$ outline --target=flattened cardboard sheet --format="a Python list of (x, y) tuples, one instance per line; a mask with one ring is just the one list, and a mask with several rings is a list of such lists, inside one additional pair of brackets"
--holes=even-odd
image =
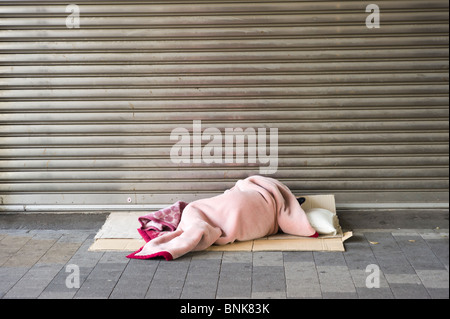
[[(343, 232), (340, 226), (336, 211), (335, 199), (334, 195), (314, 195), (310, 196), (305, 196), (306, 202), (301, 206), (306, 210), (312, 208), (324, 208), (336, 214), (334, 222), (338, 233), (334, 236), (319, 236), (319, 238), (308, 238), (293, 236), (285, 234), (279, 234), (251, 241), (239, 242), (223, 246), (212, 246), (206, 251), (341, 251), (345, 251), (344, 241), (352, 236), (352, 232)], [(111, 213), (103, 226), (96, 236), (94, 244), (88, 249), (91, 251), (116, 251), (131, 252), (140, 249), (145, 243), (136, 230), (140, 225), (137, 218), (144, 215), (144, 212), (129, 212), (127, 213)]]

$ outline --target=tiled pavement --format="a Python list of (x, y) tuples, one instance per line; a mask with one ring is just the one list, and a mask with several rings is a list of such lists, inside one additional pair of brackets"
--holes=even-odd
[[(123, 252), (89, 252), (88, 248), (101, 224), (86, 228), (86, 221), (81, 222), (78, 230), (76, 222), (62, 230), (56, 225), (34, 227), (0, 227), (0, 298), (95, 298), (206, 299), (224, 298), (228, 299), (267, 298), (322, 298), (431, 299), (449, 299), (449, 248), (448, 227), (416, 229), (354, 229), (354, 237), (345, 242), (346, 252), (236, 252), (232, 253), (209, 252), (193, 253), (171, 262), (160, 260), (128, 260)], [(379, 287), (368, 288), (366, 284), (375, 285), (379, 282)], [(448, 218), (443, 225), (448, 225)]]

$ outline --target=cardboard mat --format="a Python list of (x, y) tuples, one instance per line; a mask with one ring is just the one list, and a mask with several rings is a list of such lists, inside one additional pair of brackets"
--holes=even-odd
[[(319, 238), (308, 238), (293, 236), (285, 234), (279, 234), (255, 240), (243, 242), (237, 242), (223, 246), (212, 246), (206, 251), (345, 251), (344, 241), (352, 236), (352, 231), (343, 232), (339, 224), (339, 221), (336, 213), (335, 200), (333, 195), (314, 195), (312, 196), (306, 196), (306, 202), (301, 206), (306, 210), (310, 208), (325, 208), (335, 213), (335, 226), (338, 232), (335, 236), (319, 236)], [(136, 230), (141, 226), (137, 218), (147, 213), (145, 212), (121, 212), (119, 213), (111, 213), (103, 226), (96, 236), (95, 241), (89, 249), (91, 251), (115, 251), (132, 252), (141, 248), (145, 243)]]

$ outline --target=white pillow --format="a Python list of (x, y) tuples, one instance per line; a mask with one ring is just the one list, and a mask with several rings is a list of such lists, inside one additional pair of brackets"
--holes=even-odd
[(337, 231), (334, 225), (334, 220), (335, 214), (328, 210), (320, 208), (313, 208), (305, 211), (306, 215), (311, 225), (319, 234), (324, 235), (336, 235)]

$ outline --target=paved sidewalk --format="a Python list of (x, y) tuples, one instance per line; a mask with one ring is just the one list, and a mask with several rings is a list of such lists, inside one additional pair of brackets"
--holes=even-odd
[[(89, 252), (88, 249), (104, 219), (94, 216), (85, 215), (79, 218), (69, 216), (70, 222), (64, 222), (64, 216), (58, 216), (63, 224), (35, 221), (30, 217), (0, 216), (0, 298), (152, 298), (176, 299), (255, 298), (259, 299), (274, 298), (346, 298), (449, 299), (449, 254), (448, 217), (441, 221), (432, 221), (433, 225), (415, 221), (418, 225), (428, 227), (414, 229), (380, 228), (365, 229), (353, 227), (354, 237), (345, 242), (347, 252), (273, 252), (193, 253), (171, 262), (160, 260), (130, 260), (125, 257), (126, 253), (108, 252)], [(366, 284), (377, 285), (379, 278), (379, 288), (368, 288)]]

